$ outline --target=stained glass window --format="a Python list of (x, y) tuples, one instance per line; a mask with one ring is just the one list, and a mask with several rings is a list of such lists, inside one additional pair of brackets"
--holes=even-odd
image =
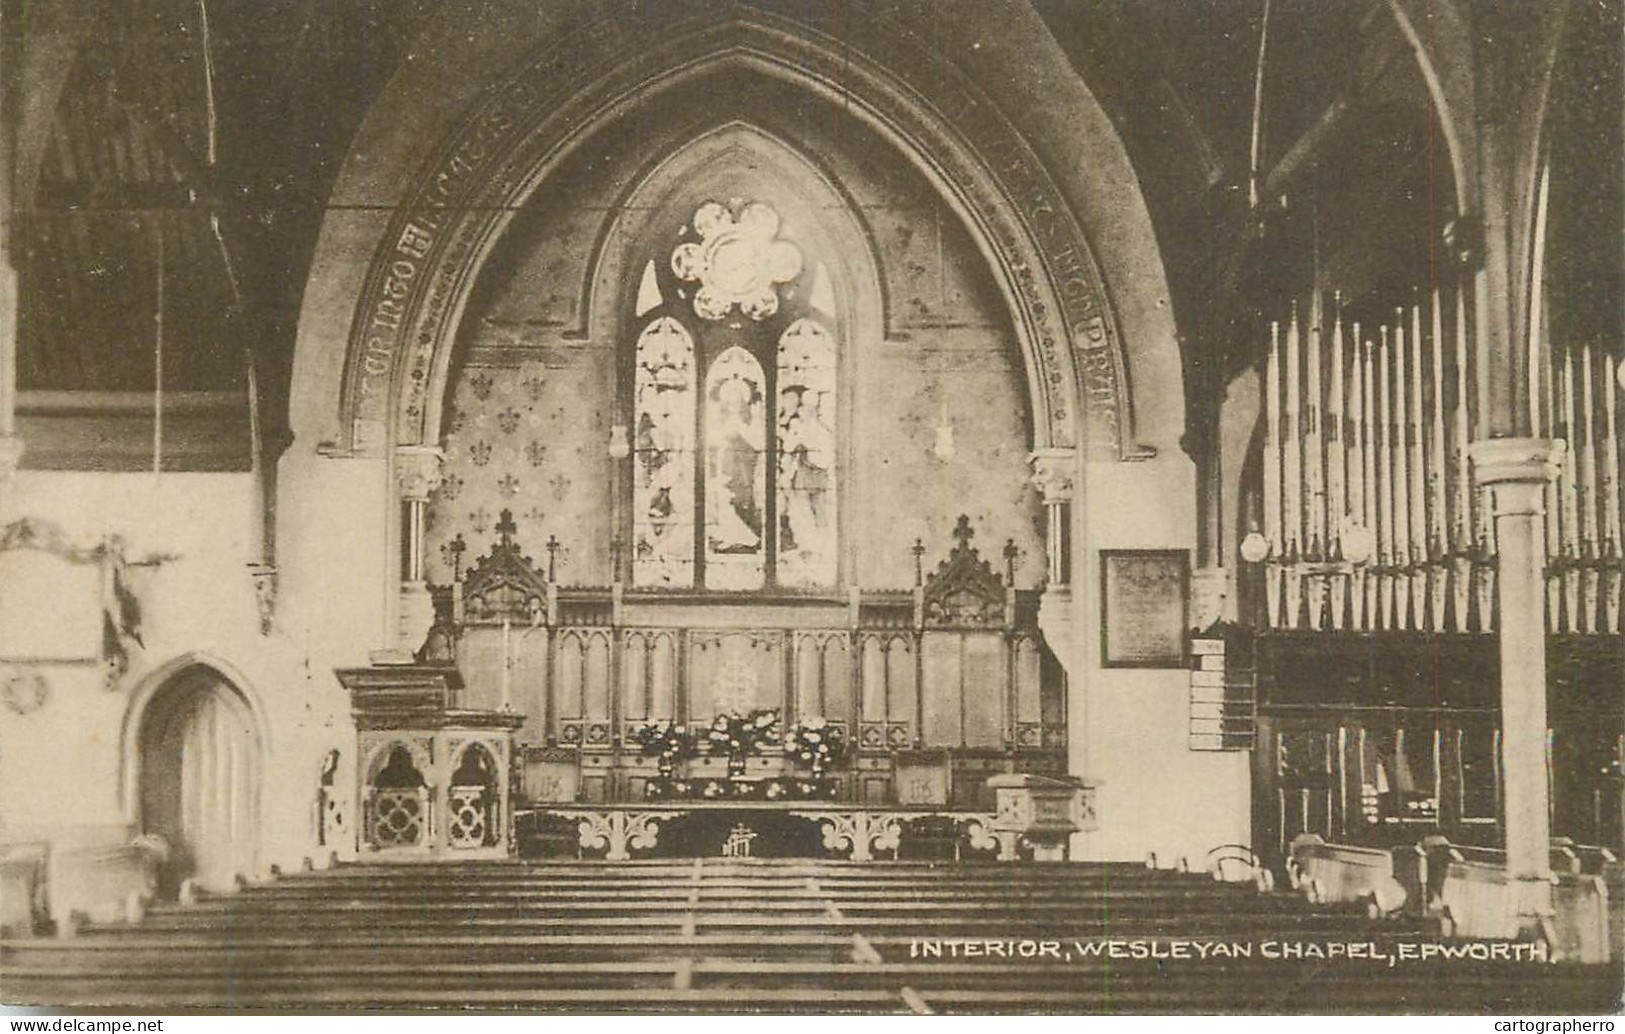
[(636, 346), (635, 396), (637, 416), (634, 453), (633, 550), (634, 583), (643, 585), (692, 586), (694, 582), (694, 501), (695, 355), (692, 339), (681, 323), (670, 317), (660, 317), (645, 326)]
[(705, 577), (707, 587), (721, 589), (749, 589), (761, 587), (765, 577), (766, 491), (765, 436), (765, 379), (760, 362), (745, 349), (736, 345), (715, 358), (707, 375), (705, 427), (706, 448)]
[(779, 339), (777, 351), (777, 472), (778, 508), (777, 573), (780, 584), (791, 586), (833, 585), (836, 574), (835, 501), (836, 431), (836, 353), (834, 340), (821, 324), (805, 317), (792, 324)]
[(824, 264), (805, 262), (799, 244), (778, 236), (784, 228), (775, 209), (761, 201), (706, 201), (687, 215), (666, 261), (641, 261), (634, 310), (639, 325), (633, 374), (632, 577), (635, 586), (744, 591), (773, 587), (827, 589), (838, 582), (836, 495), (838, 348), (830, 325), (836, 305)]

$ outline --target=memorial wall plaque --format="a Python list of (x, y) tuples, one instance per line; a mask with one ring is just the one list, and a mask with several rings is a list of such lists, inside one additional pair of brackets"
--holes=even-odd
[(1188, 552), (1181, 550), (1102, 550), (1100, 555), (1102, 667), (1113, 668), (1184, 668), (1186, 661), (1187, 606), (1190, 572)]

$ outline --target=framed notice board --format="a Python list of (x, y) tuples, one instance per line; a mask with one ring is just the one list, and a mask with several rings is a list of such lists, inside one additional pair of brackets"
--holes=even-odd
[(1102, 667), (1111, 668), (1183, 668), (1187, 666), (1187, 634), (1190, 567), (1189, 552), (1184, 550), (1100, 550)]

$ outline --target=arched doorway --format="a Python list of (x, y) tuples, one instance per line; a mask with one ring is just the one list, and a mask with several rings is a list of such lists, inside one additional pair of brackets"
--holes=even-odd
[(229, 890), (238, 876), (252, 872), (256, 853), (258, 784), (261, 771), (260, 745), (251, 708), (236, 687), (212, 668), (194, 665), (172, 676), (155, 692), (142, 713), (137, 741), (139, 825), (142, 833), (162, 837), (170, 850), (159, 877), (159, 894), (173, 897), (188, 878), (204, 889)]

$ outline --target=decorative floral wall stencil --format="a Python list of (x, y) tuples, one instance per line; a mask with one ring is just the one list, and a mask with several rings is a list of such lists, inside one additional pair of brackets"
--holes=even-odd
[(491, 513), (483, 507), (469, 513), (468, 517), (470, 525), (476, 533), (484, 534), (490, 525)]
[(463, 430), (466, 423), (466, 412), (454, 404), (450, 407), (448, 423), (449, 433), (454, 435)]
[[(519, 517), (518, 538), (539, 548), (553, 532), (565, 544), (575, 546), (583, 562), (571, 575), (605, 581), (609, 565), (606, 514), (610, 507), (608, 478), (602, 476), (603, 442), (607, 437), (614, 372), (604, 367), (599, 349), (559, 347), (558, 358), (517, 366), (468, 366), (459, 375), (448, 401), (456, 415), (442, 442), (446, 457), (441, 489), (431, 496), (430, 507), (437, 511), (432, 529), (426, 528), (426, 578), (441, 586), (451, 581), (454, 560), (440, 548), (461, 533), (470, 549), (482, 554), (492, 545), (494, 515), (507, 508)], [(486, 514), (483, 531), (473, 521), (480, 511)]]
[(440, 545), (440, 553), (442, 561), (447, 569), (451, 571), (457, 570), (460, 565), (460, 558), (467, 549), (467, 545), (462, 535), (458, 533), (456, 537)]

